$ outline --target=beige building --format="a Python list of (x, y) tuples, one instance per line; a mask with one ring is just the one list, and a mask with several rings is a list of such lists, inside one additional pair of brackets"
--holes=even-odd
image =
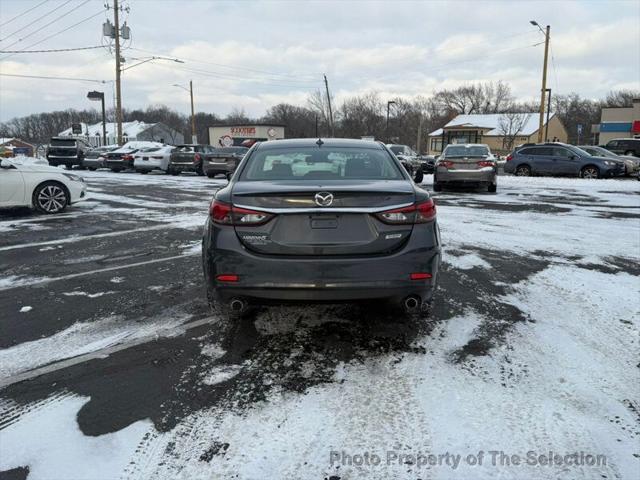
[(281, 139), (285, 138), (284, 125), (274, 124), (248, 124), (246, 125), (216, 125), (209, 127), (209, 144), (215, 147), (226, 146), (249, 146), (258, 141), (265, 141)]
[[(473, 143), (480, 143), (487, 144), (493, 153), (502, 154), (508, 154), (515, 146), (525, 143), (534, 143), (538, 141), (539, 113), (500, 114), (482, 114), (460, 115), (449, 122), (442, 128), (429, 134), (428, 153), (432, 155), (439, 155), (448, 144)], [(549, 115), (548, 129), (545, 116), (543, 137), (550, 141), (566, 142), (568, 137), (567, 132), (557, 116), (553, 113)]]
[(599, 133), (599, 138), (598, 143), (603, 145), (614, 139), (623, 138), (632, 138), (636, 137), (640, 138), (640, 99), (633, 99), (633, 107), (624, 107), (602, 108), (601, 115), (601, 122), (598, 129)]

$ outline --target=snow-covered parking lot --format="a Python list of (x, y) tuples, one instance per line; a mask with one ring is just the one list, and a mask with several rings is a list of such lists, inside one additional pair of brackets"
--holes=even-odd
[(640, 181), (500, 177), (497, 195), (455, 190), (435, 195), (445, 251), (440, 287), (430, 321), (400, 320), (365, 304), (267, 307), (235, 323), (210, 314), (203, 296), (199, 241), (209, 199), (222, 182), (198, 177), (81, 172), (90, 185), (91, 197), (60, 215), (44, 217), (23, 211), (0, 212), (0, 472), (0, 478), (59, 479), (265, 479), (353, 479), (357, 478), (458, 479), (636, 479), (640, 477), (640, 381), (638, 368), (640, 312)]

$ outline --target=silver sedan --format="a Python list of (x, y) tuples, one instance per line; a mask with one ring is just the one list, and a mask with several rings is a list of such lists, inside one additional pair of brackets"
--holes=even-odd
[(447, 146), (435, 164), (434, 181), (434, 191), (441, 191), (444, 185), (461, 185), (486, 186), (489, 192), (496, 192), (497, 186), (497, 163), (488, 146), (484, 144), (452, 144)]

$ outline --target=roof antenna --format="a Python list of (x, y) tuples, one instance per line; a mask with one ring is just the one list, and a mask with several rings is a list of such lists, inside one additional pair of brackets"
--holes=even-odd
[(315, 142), (320, 148), (324, 143), (321, 139), (320, 137), (317, 141), (318, 142)]

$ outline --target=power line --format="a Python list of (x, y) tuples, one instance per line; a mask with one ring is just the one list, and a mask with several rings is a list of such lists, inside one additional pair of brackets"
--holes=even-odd
[[(45, 41), (69, 30), (101, 14), (106, 10), (104, 9), (78, 22), (67, 27), (66, 28), (48, 36), (43, 39), (28, 46), (23, 49), (22, 51), (26, 50), (41, 43), (45, 42)], [(0, 60), (5, 60), (15, 54), (12, 53), (4, 57), (0, 58)]]
[(68, 0), (60, 5), (59, 5), (41, 16), (32, 21), (26, 25), (16, 30), (10, 34), (0, 40), (0, 41), (4, 41), (9, 38), (18, 33), (28, 28), (32, 25), (38, 22), (42, 19), (48, 16), (58, 10), (62, 8), (72, 1)]
[(53, 53), (64, 52), (85, 50), (98, 49), (103, 49), (105, 46), (99, 45), (97, 46), (82, 47), (70, 48), (59, 49), (39, 50), (0, 50), (0, 54), (11, 54), (34, 53)]
[(26, 75), (18, 74), (14, 74), (0, 73), (0, 76), (11, 77), (25, 78), (38, 79), (57, 80), (74, 81), (81, 81), (86, 82), (99, 83), (103, 84), (113, 82), (109, 80), (103, 80), (80, 78), (66, 77), (48, 76)]
[(28, 13), (37, 8), (45, 3), (46, 3), (50, 0), (45, 0), (40, 3), (28, 9), (8, 20), (2, 23), (0, 23), (0, 27), (12, 22)]
[(228, 80), (234, 80), (238, 79), (241, 81), (252, 82), (256, 82), (266, 86), (273, 86), (296, 89), (317, 89), (319, 86), (309, 86), (289, 84), (285, 84), (266, 82), (259, 79), (250, 78), (234, 77), (225, 76), (224, 74), (220, 74), (216, 72), (211, 72), (206, 70), (196, 69), (174, 65), (170, 66), (161, 64), (153, 64), (162, 68), (168, 68), (172, 70), (180, 70), (192, 73), (206, 77)]
[[(301, 76), (297, 75), (271, 72), (247, 67), (216, 63), (193, 59), (184, 57), (180, 57), (180, 59), (189, 62), (197, 63), (225, 68), (233, 69), (265, 74), (278, 77), (292, 77), (301, 78)], [(160, 55), (160, 54), (147, 50), (131, 47), (132, 50), (140, 51), (146, 53)], [(306, 77), (311, 78), (314, 76), (312, 75), (306, 75)], [(309, 80), (309, 83), (316, 80)], [(320, 73), (317, 75), (321, 75)]]
[(4, 48), (9, 48), (36, 34), (40, 33), (44, 29), (56, 22), (72, 13), (90, 1), (91, 0), (85, 0), (84, 2), (74, 7), (70, 10), (57, 17), (48, 23), (19, 39), (14, 42), (6, 47)]

